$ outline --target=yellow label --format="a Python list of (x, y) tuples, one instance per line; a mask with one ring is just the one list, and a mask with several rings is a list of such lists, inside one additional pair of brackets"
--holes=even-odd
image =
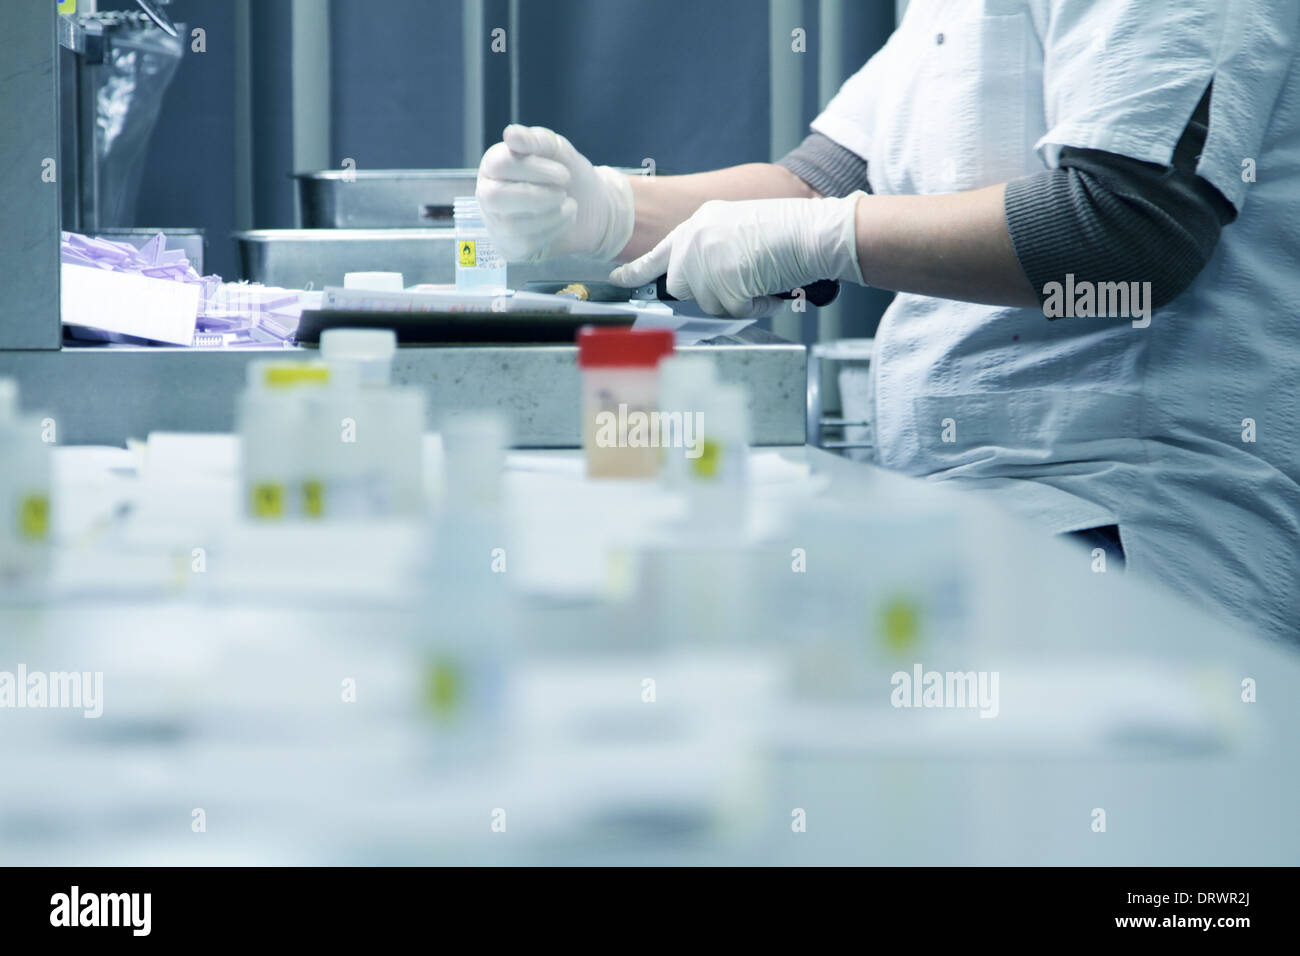
[(902, 651), (910, 649), (920, 637), (920, 609), (917, 603), (904, 596), (898, 596), (886, 602), (881, 611), (881, 635), (886, 645), (895, 650)]
[(48, 536), (49, 528), (49, 501), (47, 496), (39, 494), (32, 494), (23, 497), (19, 503), (19, 533), (21, 537), (31, 540), (43, 540)]
[(704, 478), (713, 478), (717, 476), (718, 469), (721, 458), (722, 447), (718, 442), (705, 440), (701, 444), (701, 453), (699, 457), (691, 461), (691, 468), (696, 476)]
[(251, 498), (252, 512), (255, 517), (265, 519), (277, 519), (283, 517), (284, 511), (284, 487), (280, 483), (266, 482), (253, 485), (251, 492)]
[(607, 554), (605, 589), (606, 597), (615, 599), (628, 597), (632, 593), (636, 579), (632, 556), (623, 548), (613, 548)]
[(459, 244), (459, 265), (463, 267), (472, 267), (476, 266), (476, 241), (472, 240), (462, 240)]
[(57, 8), (57, 12), (61, 14), (75, 14), (77, 5), (76, 0), (58, 0)]
[(440, 717), (448, 717), (460, 709), (464, 695), (463, 680), (461, 669), (453, 659), (442, 657), (433, 662), (426, 675), (426, 700), (433, 712)]
[(303, 509), (305, 514), (310, 517), (321, 517), (324, 513), (324, 489), (323, 482), (316, 480), (305, 480), (302, 485), (303, 501)]
[(268, 387), (281, 388), (305, 384), (324, 385), (329, 383), (329, 370), (326, 366), (301, 363), (286, 363), (269, 366), (265, 369), (264, 382)]

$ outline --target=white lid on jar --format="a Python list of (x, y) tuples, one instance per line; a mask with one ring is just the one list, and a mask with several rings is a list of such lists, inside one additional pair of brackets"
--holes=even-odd
[(320, 338), (320, 352), (327, 365), (339, 367), (348, 366), (356, 367), (361, 386), (386, 386), (390, 384), (393, 359), (397, 349), (396, 333), (390, 329), (359, 329), (337, 328), (324, 331)]
[(749, 444), (750, 439), (749, 397), (747, 388), (737, 384), (725, 384), (717, 386), (708, 396), (707, 403), (704, 408), (702, 425), (705, 435), (719, 441)]
[(442, 421), (440, 430), (443, 454), (445, 500), (454, 505), (491, 506), (499, 503), (506, 453), (510, 440), (509, 424), (498, 411), (480, 410), (449, 415)]
[(0, 420), (9, 420), (16, 417), (18, 409), (18, 386), (14, 379), (6, 377), (0, 377)]
[(662, 359), (659, 365), (659, 392), (661, 407), (667, 410), (689, 410), (675, 408), (679, 404), (692, 401), (696, 396), (713, 388), (718, 382), (716, 364), (713, 359), (705, 356), (685, 354), (673, 354)]
[(404, 275), (399, 272), (351, 272), (344, 275), (344, 288), (365, 291), (394, 292), (400, 292), (404, 290)]

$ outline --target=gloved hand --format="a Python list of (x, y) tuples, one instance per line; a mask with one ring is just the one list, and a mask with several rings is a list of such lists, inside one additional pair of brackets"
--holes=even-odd
[(679, 299), (693, 299), (709, 314), (737, 317), (772, 311), (778, 303), (769, 295), (795, 290), (820, 279), (863, 282), (857, 258), (856, 210), (861, 191), (843, 198), (708, 201), (647, 254), (614, 270), (608, 278), (617, 285), (632, 287), (643, 285), (667, 272), (667, 292)]
[(532, 261), (574, 254), (599, 259), (614, 259), (631, 238), (635, 216), (633, 194), (626, 176), (608, 167), (594, 167), (566, 138), (546, 128), (511, 125), (504, 130), (503, 141), (491, 147), (484, 155), (479, 168), (476, 193), (484, 223), (497, 247), (510, 261)]

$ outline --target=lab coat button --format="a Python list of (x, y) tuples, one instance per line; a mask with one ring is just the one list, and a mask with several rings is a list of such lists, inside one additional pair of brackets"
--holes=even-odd
[(941, 32), (936, 35), (935, 39), (936, 45), (942, 45), (945, 39), (944, 34)]

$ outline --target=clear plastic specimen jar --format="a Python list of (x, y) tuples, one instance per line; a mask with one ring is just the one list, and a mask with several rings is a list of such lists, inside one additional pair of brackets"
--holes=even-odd
[(504, 293), (507, 289), (507, 264), (505, 258), (499, 253), (487, 232), (477, 201), (472, 197), (456, 197), (453, 206), (455, 236), (455, 276), (457, 292)]
[(660, 454), (658, 367), (660, 359), (673, 352), (674, 338), (670, 330), (642, 330), (586, 327), (578, 336), (578, 359), (582, 381), (582, 431), (588, 476), (646, 478), (656, 475)]

